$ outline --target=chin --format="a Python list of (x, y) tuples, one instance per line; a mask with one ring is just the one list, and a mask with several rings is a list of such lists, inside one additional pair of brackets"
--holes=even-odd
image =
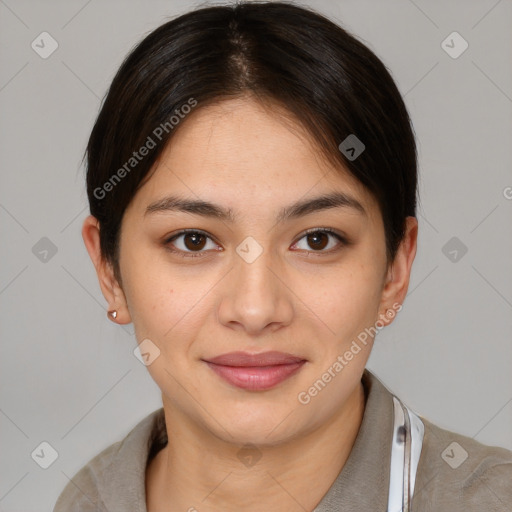
[(219, 423), (212, 424), (208, 418), (207, 421), (214, 430), (216, 436), (229, 443), (240, 445), (251, 444), (262, 446), (266, 445), (270, 446), (280, 444), (297, 436), (300, 427), (296, 416), (290, 413), (291, 407), (272, 407), (258, 406), (247, 402), (241, 407), (235, 408), (227, 406), (221, 410), (228, 412), (224, 414), (211, 414)]

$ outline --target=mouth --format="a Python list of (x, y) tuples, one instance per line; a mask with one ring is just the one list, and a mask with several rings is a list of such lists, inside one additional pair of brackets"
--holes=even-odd
[(220, 377), (232, 385), (247, 390), (258, 391), (271, 389), (298, 372), (307, 360), (285, 353), (272, 351), (258, 354), (251, 354), (243, 352), (232, 352), (203, 361)]

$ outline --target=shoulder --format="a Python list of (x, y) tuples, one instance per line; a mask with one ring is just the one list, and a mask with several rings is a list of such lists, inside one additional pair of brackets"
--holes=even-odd
[(120, 441), (113, 443), (95, 456), (71, 478), (60, 495), (55, 505), (53, 512), (106, 512), (112, 509), (112, 503), (124, 510), (138, 510), (144, 502), (145, 472), (148, 457), (154, 450), (159, 448), (167, 441), (163, 408), (153, 412), (144, 418)]
[(459, 511), (467, 512), (484, 510), (488, 512), (510, 510), (512, 502), (512, 452), (503, 448), (484, 445), (470, 438), (439, 427), (421, 417), (425, 427), (425, 435), (417, 473), (414, 497), (412, 503), (413, 509), (422, 512), (444, 510), (448, 507), (452, 512)]
[(53, 512), (106, 512), (107, 510), (100, 495), (100, 486), (111, 465), (113, 460), (119, 451), (122, 441), (119, 441), (109, 446), (94, 457), (71, 478), (60, 495), (55, 505)]

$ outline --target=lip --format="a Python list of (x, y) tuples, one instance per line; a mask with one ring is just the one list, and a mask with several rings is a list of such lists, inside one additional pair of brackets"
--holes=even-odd
[(292, 354), (275, 351), (269, 351), (261, 353), (253, 354), (245, 352), (231, 352), (206, 360), (208, 362), (219, 365), (238, 367), (249, 367), (268, 366), (290, 364), (296, 363), (305, 360)]
[(248, 390), (264, 390), (272, 388), (298, 372), (306, 361), (305, 359), (281, 352), (272, 351), (256, 354), (251, 354), (244, 352), (235, 352), (224, 354), (208, 360), (204, 360), (213, 371), (227, 382), (237, 387)]

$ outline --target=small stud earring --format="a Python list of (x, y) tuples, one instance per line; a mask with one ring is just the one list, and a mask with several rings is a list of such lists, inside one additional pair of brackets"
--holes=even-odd
[(108, 315), (113, 319), (116, 319), (117, 315), (117, 311), (115, 310), (111, 310), (113, 311), (108, 311)]

